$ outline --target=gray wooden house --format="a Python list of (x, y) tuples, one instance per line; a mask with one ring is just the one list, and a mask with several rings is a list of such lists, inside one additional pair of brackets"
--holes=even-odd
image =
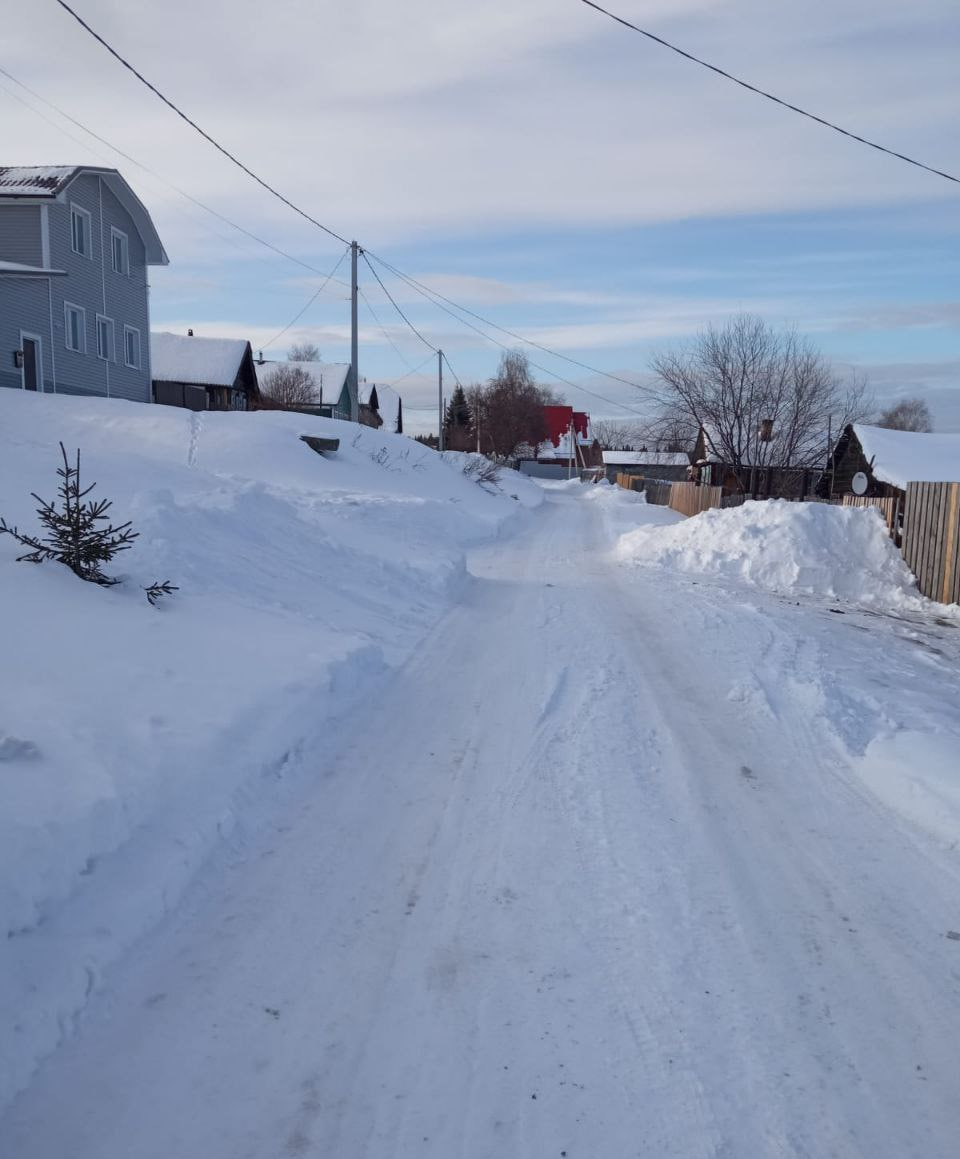
[(0, 167), (0, 386), (37, 391), (115, 397), (144, 402), (152, 399), (149, 344), (148, 266), (168, 264), (168, 258), (146, 208), (117, 170), (85, 166)]
[(186, 335), (164, 332), (153, 332), (150, 337), (154, 399), (157, 403), (183, 407), (194, 410), (257, 410), (260, 395), (251, 346), (247, 340), (195, 336), (191, 329)]

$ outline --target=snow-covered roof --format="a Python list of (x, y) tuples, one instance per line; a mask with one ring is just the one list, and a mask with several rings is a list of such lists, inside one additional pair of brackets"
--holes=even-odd
[(236, 379), (242, 361), (250, 346), (246, 340), (186, 336), (167, 332), (151, 332), (150, 340), (152, 377), (155, 381), (161, 381), (216, 386), (232, 386)]
[(5, 274), (18, 276), (27, 275), (62, 275), (66, 272), (61, 270), (46, 268), (14, 262), (0, 260), (0, 276)]
[(97, 175), (129, 213), (144, 243), (146, 264), (151, 265), (168, 265), (169, 260), (149, 213), (128, 183), (116, 169), (92, 166), (0, 166), (0, 202), (27, 199), (48, 201), (59, 199), (71, 182), (80, 175), (88, 173)]
[(687, 454), (682, 452), (626, 451), (614, 451), (604, 450), (603, 455), (603, 461), (605, 465), (670, 466), (689, 466), (689, 458)]
[(892, 430), (861, 424), (854, 424), (854, 431), (875, 478), (903, 490), (909, 482), (960, 482), (960, 435), (919, 433)]
[(315, 361), (279, 360), (255, 360), (254, 365), (259, 386), (262, 391), (270, 375), (278, 366), (296, 367), (311, 375), (322, 393), (324, 403), (334, 403), (339, 398), (350, 369), (350, 363), (327, 363)]
[(0, 197), (55, 197), (69, 182), (80, 169), (76, 166), (0, 166)]
[(378, 411), (383, 421), (385, 429), (391, 432), (395, 431), (398, 417), (402, 405), (401, 397), (393, 388), (388, 385), (376, 383), (361, 383), (359, 400), (361, 404), (368, 402), (373, 388), (375, 385), (378, 401)]

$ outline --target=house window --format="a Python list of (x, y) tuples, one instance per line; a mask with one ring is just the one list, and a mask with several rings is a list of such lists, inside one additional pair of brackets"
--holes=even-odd
[(129, 273), (128, 244), (128, 239), (126, 234), (112, 227), (111, 232), (112, 264), (114, 272), (125, 275)]
[(112, 320), (97, 314), (97, 352), (99, 358), (110, 361), (114, 361), (114, 325)]
[(91, 216), (89, 212), (76, 205), (71, 205), (71, 241), (73, 252), (88, 258), (92, 258), (91, 245)]
[(140, 351), (140, 330), (130, 326), (124, 326), (124, 353), (126, 366), (135, 369), (139, 369), (141, 356)]
[(82, 354), (86, 352), (85, 331), (85, 312), (82, 308), (66, 302), (64, 306), (65, 316), (65, 344), (68, 349)]

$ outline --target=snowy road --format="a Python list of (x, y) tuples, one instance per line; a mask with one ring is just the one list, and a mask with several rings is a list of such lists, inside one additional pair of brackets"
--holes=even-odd
[(18, 1159), (411, 1159), (549, 1159), (837, 1157), (950, 1159), (960, 1148), (960, 942), (944, 935), (960, 926), (960, 860), (873, 799), (851, 771), (823, 717), (813, 672), (832, 659), (806, 627), (841, 618), (619, 568), (605, 557), (611, 538), (600, 506), (560, 490), (517, 537), (477, 552), (464, 598), (388, 688), (343, 724), (349, 739), (329, 757), (318, 739), (315, 782), (305, 800), (230, 863), (213, 866), (182, 907), (107, 976), (76, 1037), (51, 1058), (0, 1124), (0, 1154)]

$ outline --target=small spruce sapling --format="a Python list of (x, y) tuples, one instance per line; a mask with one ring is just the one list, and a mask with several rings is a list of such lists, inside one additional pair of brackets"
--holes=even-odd
[[(0, 515), (0, 534), (8, 534), (30, 551), (18, 557), (18, 561), (39, 563), (50, 560), (64, 564), (83, 580), (110, 587), (122, 581), (110, 576), (103, 571), (103, 565), (110, 562), (118, 552), (130, 549), (139, 533), (133, 530), (130, 520), (116, 527), (109, 522), (107, 513), (113, 503), (107, 499), (93, 500), (87, 498), (95, 487), (95, 482), (83, 488), (80, 481), (80, 453), (78, 448), (75, 465), (70, 464), (62, 441), (60, 447), (63, 464), (57, 471), (60, 482), (58, 490), (59, 501), (48, 502), (31, 492), (38, 503), (37, 514), (47, 533), (39, 538), (21, 533), (16, 525), (10, 527)], [(154, 583), (145, 589), (149, 602), (154, 606), (159, 597), (177, 590), (169, 581)]]

